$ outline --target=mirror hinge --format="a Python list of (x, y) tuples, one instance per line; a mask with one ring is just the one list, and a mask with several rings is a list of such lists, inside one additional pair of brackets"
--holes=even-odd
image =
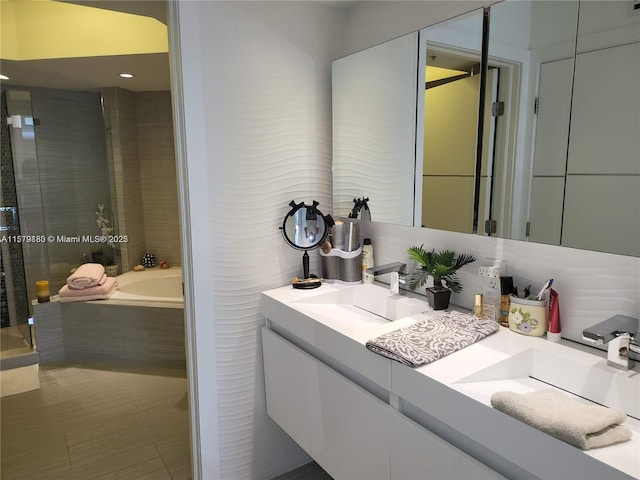
[(485, 233), (490, 234), (495, 234), (497, 231), (497, 224), (496, 220), (492, 219), (490, 219), (485, 221)]
[(504, 109), (505, 105), (503, 101), (492, 102), (492, 116), (496, 117), (501, 116), (504, 114)]
[(534, 114), (536, 114), (537, 115), (539, 111), (539, 97), (536, 97), (534, 103)]
[(526, 224), (526, 230), (525, 234), (527, 238), (528, 237), (530, 236), (530, 221), (527, 221)]

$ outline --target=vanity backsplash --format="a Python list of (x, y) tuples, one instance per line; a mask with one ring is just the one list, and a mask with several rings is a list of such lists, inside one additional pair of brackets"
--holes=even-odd
[[(407, 248), (414, 244), (424, 244), (425, 248), (448, 249), (464, 251), (474, 255), (481, 262), (488, 258), (506, 261), (507, 272), (518, 285), (543, 285), (547, 279), (554, 278), (554, 286), (561, 298), (562, 337), (582, 343), (582, 330), (617, 314), (640, 318), (640, 258), (481, 236), (428, 229), (369, 222), (361, 222), (362, 235), (372, 239), (376, 245), (376, 263), (384, 263), (398, 261), (408, 261)], [(465, 288), (461, 293), (454, 293), (451, 300), (453, 304), (472, 309), (475, 293), (482, 292), (482, 282), (474, 266), (461, 270), (459, 276)]]

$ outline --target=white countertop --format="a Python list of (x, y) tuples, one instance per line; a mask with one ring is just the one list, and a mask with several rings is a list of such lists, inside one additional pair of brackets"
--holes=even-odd
[[(525, 375), (495, 375), (493, 380), (474, 381), (474, 375), (483, 375), (490, 368), (498, 368), (517, 354), (531, 364), (529, 368), (544, 370), (544, 364), (549, 363), (548, 370), (551, 376), (570, 365), (585, 370), (577, 375), (571, 375), (575, 388), (585, 388), (584, 382), (595, 375), (610, 375), (638, 387), (625, 401), (640, 405), (640, 374), (636, 371), (617, 371), (608, 367), (601, 351), (570, 342), (553, 343), (542, 337), (531, 337), (513, 332), (502, 326), (498, 332), (470, 346), (430, 364), (414, 369), (399, 364), (392, 366), (415, 379), (415, 375), (424, 376), (489, 407), (491, 394), (496, 391), (509, 390), (522, 393), (551, 387)], [(346, 305), (316, 304), (313, 298), (326, 293), (336, 292), (349, 287), (339, 284), (323, 284), (319, 289), (300, 290), (287, 286), (264, 292), (263, 306), (266, 317), (277, 324), (281, 315), (291, 319), (284, 327), (307, 343), (321, 349), (328, 348), (331, 356), (338, 357), (359, 372), (382, 386), (391, 390), (388, 378), (375, 373), (383, 368), (380, 359), (390, 361), (367, 350), (365, 345), (368, 340), (380, 335), (412, 324), (430, 315), (441, 313), (432, 311), (423, 296), (425, 311), (393, 322)], [(625, 425), (633, 431), (632, 441), (603, 448), (585, 451), (584, 453), (635, 478), (640, 478), (640, 421), (628, 416)], [(611, 398), (616, 402), (615, 392), (605, 392), (606, 402)], [(292, 311), (301, 314), (298, 319), (291, 315)], [(343, 358), (342, 350), (349, 350)], [(326, 336), (330, 333), (334, 335), (331, 339)], [(334, 346), (337, 339), (341, 346)]]

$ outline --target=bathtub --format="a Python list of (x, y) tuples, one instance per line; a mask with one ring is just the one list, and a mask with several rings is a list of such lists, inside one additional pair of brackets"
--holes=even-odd
[(35, 325), (41, 364), (63, 361), (80, 362), (96, 362), (115, 365), (138, 365), (186, 369), (185, 341), (181, 266), (168, 269), (155, 268), (138, 272), (129, 272), (118, 276), (118, 288), (108, 300), (69, 302), (62, 303), (55, 301), (34, 305)]
[(149, 306), (155, 306), (167, 308), (183, 308), (182, 267), (172, 267), (168, 269), (153, 268), (142, 271), (131, 271), (118, 276), (118, 288), (107, 302), (118, 304), (130, 304)]

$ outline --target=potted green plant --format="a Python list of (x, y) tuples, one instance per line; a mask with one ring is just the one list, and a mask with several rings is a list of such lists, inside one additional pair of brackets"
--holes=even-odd
[(451, 292), (461, 292), (463, 287), (456, 275), (457, 271), (464, 266), (476, 260), (474, 256), (467, 254), (456, 255), (452, 250), (427, 251), (422, 244), (419, 248), (415, 246), (408, 249), (410, 259), (417, 262), (420, 266), (418, 270), (409, 276), (407, 283), (410, 289), (414, 290), (422, 286), (426, 283), (428, 276), (432, 276), (434, 280), (434, 286), (426, 289), (427, 296), (430, 304), (434, 310), (448, 309)]

